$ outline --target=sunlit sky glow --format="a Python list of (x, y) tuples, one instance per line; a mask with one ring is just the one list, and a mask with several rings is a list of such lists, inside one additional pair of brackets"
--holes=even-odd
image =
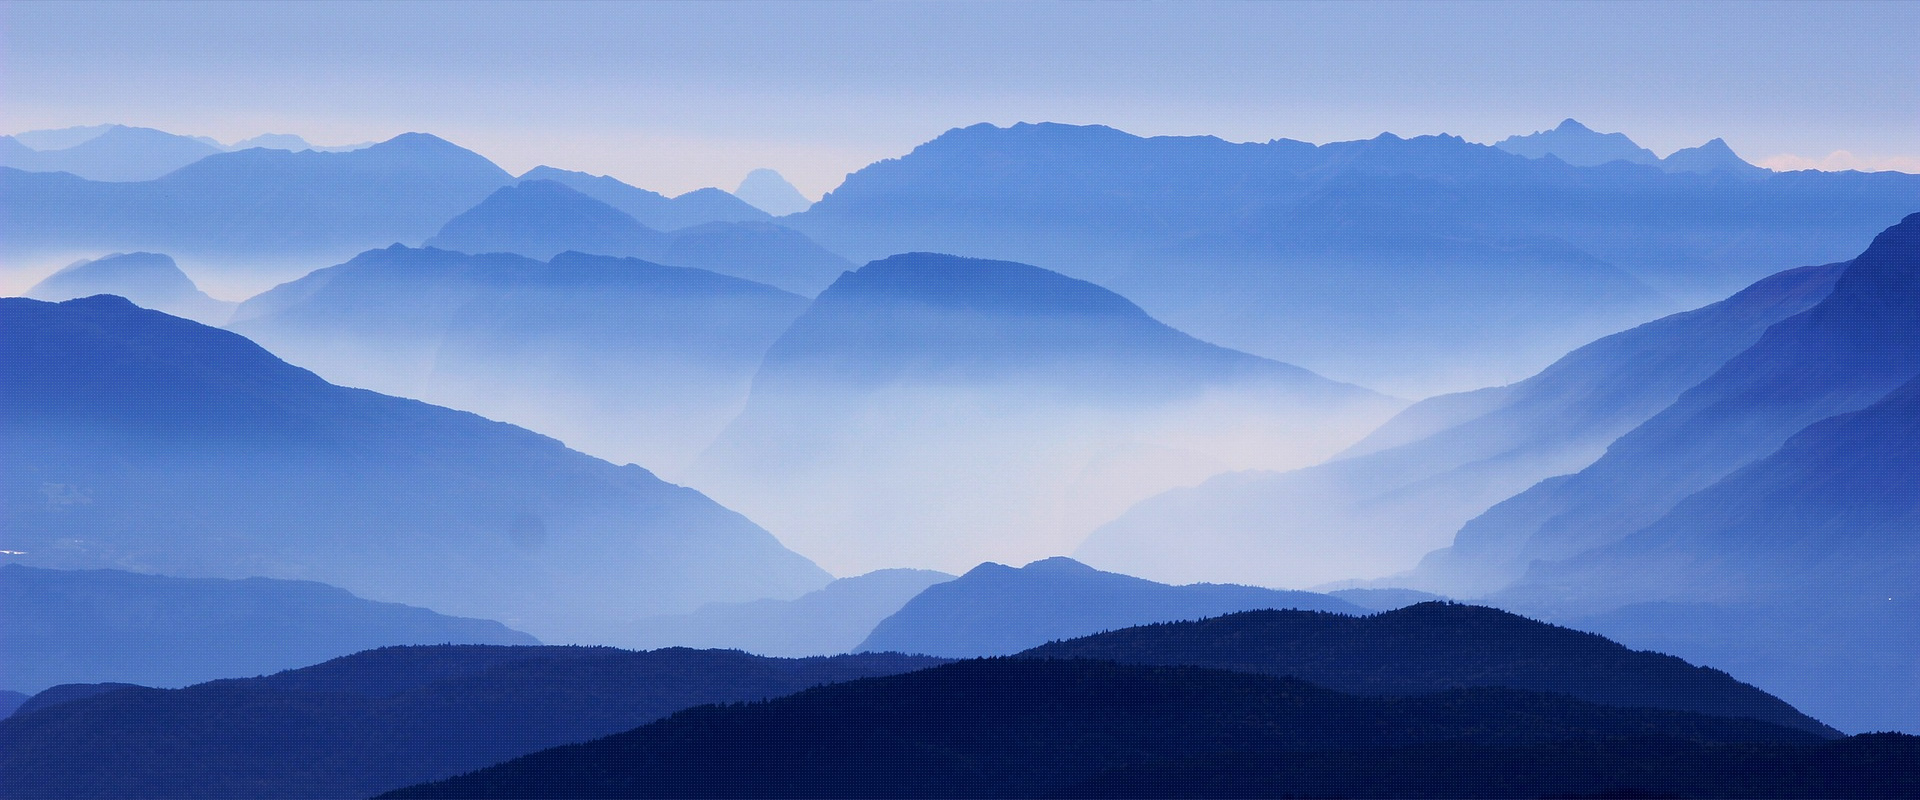
[(117, 122), (233, 141), (268, 132), (297, 133), (320, 145), (379, 140), (410, 129), (436, 133), (518, 172), (542, 163), (606, 174), (669, 194), (713, 184), (730, 189), (755, 166), (777, 168), (811, 197), (832, 189), (849, 170), (901, 153), (949, 128), (980, 122), (1050, 121), (1106, 124), (1140, 134), (1210, 134), (1244, 142), (1290, 137), (1314, 142), (1444, 132), (1487, 143), (1575, 118), (1600, 131), (1622, 131), (1661, 155), (1719, 136), (1750, 161), (1778, 168), (1920, 169), (1920, 52), (1910, 42), (1920, 23), (1920, 3), (664, 3), (70, 3), (9, 1), (0, 6), (0, 132)]

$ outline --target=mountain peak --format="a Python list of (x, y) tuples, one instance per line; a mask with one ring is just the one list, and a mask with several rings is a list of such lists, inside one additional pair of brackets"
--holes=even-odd
[(1738, 156), (1724, 140), (1716, 137), (1697, 147), (1680, 149), (1661, 160), (1660, 166), (1670, 172), (1725, 173), (1747, 176), (1760, 176), (1770, 173), (1765, 169), (1751, 164)]
[(811, 206), (811, 202), (778, 172), (771, 169), (761, 168), (750, 171), (733, 194), (749, 204), (774, 216), (783, 216), (804, 211)]
[(1622, 133), (1599, 133), (1571, 118), (1566, 118), (1555, 129), (1524, 135), (1511, 136), (1495, 144), (1496, 148), (1528, 158), (1539, 159), (1551, 155), (1573, 166), (1593, 166), (1619, 161), (1641, 164), (1653, 164), (1660, 161), (1655, 154), (1639, 146)]
[(1576, 120), (1572, 118), (1565, 118), (1554, 130), (1559, 132), (1580, 133), (1592, 133), (1592, 130)]

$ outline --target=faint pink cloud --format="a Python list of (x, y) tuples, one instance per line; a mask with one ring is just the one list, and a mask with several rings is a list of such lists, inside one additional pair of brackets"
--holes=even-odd
[(1804, 170), (1836, 171), (1855, 170), (1864, 172), (1885, 171), (1894, 171), (1910, 173), (1920, 173), (1920, 156), (1905, 155), (1883, 156), (1859, 156), (1845, 150), (1836, 150), (1823, 158), (1815, 159), (1793, 154), (1779, 154), (1757, 161), (1758, 165), (1778, 172)]

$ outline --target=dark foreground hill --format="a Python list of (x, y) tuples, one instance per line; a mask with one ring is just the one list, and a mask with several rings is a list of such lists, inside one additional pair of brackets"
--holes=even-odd
[[(1402, 761), (1392, 795), (1527, 796), (1612, 793), (1795, 796), (1826, 780), (1877, 781), (1895, 792), (1920, 783), (1899, 760), (1920, 751), (1911, 737), (1829, 743), (1815, 735), (1763, 723), (1666, 711), (1605, 707), (1554, 695), (1503, 689), (1464, 689), (1412, 698), (1360, 698), (1291, 679), (1205, 669), (1021, 658), (962, 662), (906, 674), (825, 687), (765, 703), (694, 708), (652, 725), (584, 744), (556, 748), (442, 782), (391, 792), (386, 797), (1029, 797), (1063, 793), (1123, 769), (1168, 774), (1194, 758), (1233, 762), (1244, 753), (1260, 754), (1210, 776), (1214, 782), (1252, 781), (1275, 774), (1274, 763), (1302, 770), (1304, 777), (1265, 787), (1269, 796), (1294, 794), (1298, 785), (1318, 794), (1381, 793), (1355, 777), (1382, 778), (1354, 766), (1387, 756)], [(1161, 796), (1193, 795), (1184, 785), (1161, 785)], [(1880, 760), (1865, 770), (1856, 762), (1859, 749)], [(1481, 757), (1464, 763), (1454, 760), (1463, 752)]]
[(1413, 696), (1466, 687), (1502, 687), (1552, 693), (1608, 705), (1665, 709), (1728, 717), (1745, 717), (1828, 736), (1838, 733), (1783, 701), (1714, 669), (1692, 665), (1672, 656), (1629, 649), (1600, 636), (1555, 626), (1487, 607), (1431, 602), (1369, 616), (1283, 610), (1250, 611), (1205, 620), (1140, 626), (1037, 647), (1020, 654), (1027, 657), (1084, 658), (1153, 665), (1189, 665), (1298, 678), (1342, 692), (1364, 695)]
[(423, 403), (336, 386), (276, 358), (239, 335), (139, 308), (117, 297), (103, 296), (54, 304), (16, 298), (0, 299), (0, 517), (0, 546), (16, 564), (67, 569), (138, 566), (142, 571), (186, 577), (274, 577), (319, 580), (370, 599), (422, 606), (444, 613), (500, 620), (551, 642), (587, 641), (639, 617), (690, 610), (706, 602), (797, 596), (827, 583), (829, 576), (753, 523), (692, 490), (666, 483), (639, 466), (614, 466), (523, 429)]
[(266, 677), (217, 681), (177, 690), (124, 688), (19, 713), (0, 723), (0, 782), (9, 798), (353, 798), (471, 770), (528, 752), (626, 730), (696, 704), (758, 700), (838, 681), (892, 674), (941, 663), (931, 659), (884, 654), (791, 660), (762, 658), (733, 651), (664, 650), (637, 653), (607, 648), (438, 646), (384, 648)]
[(154, 686), (181, 686), (224, 677), (271, 673), (382, 646), (447, 643), (511, 645), (538, 645), (536, 639), (491, 620), (446, 617), (422, 608), (363, 600), (341, 589), (314, 582), (253, 578), (237, 580), (175, 578), (113, 570), (44, 570), (11, 564), (0, 567), (0, 651), (7, 655), (0, 667), (0, 685), (36, 692), (56, 684), (115, 681)]

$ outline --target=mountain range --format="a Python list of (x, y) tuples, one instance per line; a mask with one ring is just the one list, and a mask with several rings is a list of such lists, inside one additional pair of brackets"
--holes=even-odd
[(360, 797), (421, 781), (448, 777), (534, 750), (624, 731), (693, 705), (761, 700), (828, 683), (919, 669), (941, 661), (887, 654), (793, 660), (763, 658), (730, 651), (664, 650), (636, 653), (611, 648), (443, 646), (381, 648), (269, 676), (216, 681), (174, 690), (120, 686), (29, 709), (0, 722), (0, 780), (14, 798), (327, 798)]
[(1144, 496), (1233, 467), (1304, 465), (1332, 454), (1398, 408), (1398, 401), (1300, 369), (1202, 342), (1156, 321), (1127, 300), (1103, 288), (1028, 265), (916, 252), (876, 261), (845, 275), (823, 292), (765, 352), (744, 409), (685, 476), (690, 484), (779, 531), (784, 539), (841, 574), (898, 566), (904, 550), (920, 560), (907, 565), (956, 572), (990, 559), (1037, 559), (1066, 552), (1089, 530)]
[(1759, 178), (1769, 171), (1744, 161), (1719, 137), (1697, 147), (1681, 149), (1662, 159), (1621, 133), (1600, 134), (1572, 119), (1565, 119), (1554, 129), (1531, 134), (1510, 136), (1493, 145), (1501, 150), (1534, 159), (1551, 156), (1573, 166), (1596, 166), (1618, 161), (1659, 167), (1668, 172), (1718, 173)]
[(0, 529), (13, 562), (49, 568), (118, 568), (188, 577), (269, 577), (320, 580), (370, 599), (422, 606), (444, 613), (500, 620), (550, 641), (575, 641), (616, 631), (639, 617), (692, 610), (705, 602), (796, 596), (824, 585), (831, 577), (753, 523), (692, 490), (666, 483), (639, 467), (608, 464), (526, 430), (418, 402), (334, 386), (234, 334), (143, 309), (110, 295), (55, 304), (16, 298), (0, 299), (0, 421), (8, 470), (0, 481)]
[(1361, 615), (1367, 610), (1327, 595), (1222, 584), (1167, 585), (1119, 574), (1098, 571), (1067, 558), (1055, 557), (1016, 568), (994, 563), (982, 564), (956, 579), (929, 586), (875, 626), (856, 651), (894, 651), (958, 658), (1009, 655), (1050, 642), (1151, 623), (1196, 619), (1252, 609), (1291, 609)]
[(775, 657), (801, 657), (856, 652), (875, 626), (934, 584), (955, 580), (953, 575), (930, 570), (886, 569), (836, 580), (822, 588), (792, 600), (762, 599), (740, 603), (710, 603), (688, 614), (639, 619), (628, 642), (637, 648), (682, 647), (735, 649)]
[(491, 620), (451, 618), (417, 607), (366, 601), (338, 588), (312, 582), (253, 578), (238, 580), (180, 578), (112, 570), (46, 570), (9, 563), (0, 567), (0, 646), (9, 656), (0, 668), (0, 685), (35, 693), (57, 684), (114, 682), (158, 686), (183, 686), (220, 678), (278, 672), (373, 648), (393, 645), (450, 643), (506, 645), (538, 645), (535, 639)]
[(808, 305), (806, 299), (768, 286), (697, 269), (670, 267), (636, 259), (564, 253), (545, 263), (506, 253), (481, 255), (397, 246), (369, 252), (258, 295), (238, 307), (230, 327), (280, 355), (336, 382), (426, 400), (533, 428), (600, 457), (674, 473), (693, 461), (728, 424), (743, 404), (763, 354)]
[(808, 210), (781, 221), (855, 261), (915, 250), (1031, 263), (1109, 288), (1137, 302), (1154, 317), (1208, 341), (1400, 394), (1421, 396), (1507, 383), (1531, 374), (1581, 344), (1656, 317), (1715, 300), (1780, 269), (1847, 259), (1870, 236), (1920, 205), (1920, 176), (1892, 173), (1701, 174), (1628, 163), (1579, 168), (1555, 159), (1533, 159), (1451, 137), (1394, 137), (1319, 145), (1287, 140), (1238, 144), (1207, 137), (1136, 137), (1108, 127), (1022, 124), (1007, 128), (984, 125), (952, 130), (904, 155), (862, 168)]
[(1846, 264), (1792, 269), (1761, 281), (1726, 300), (1617, 333), (1575, 350), (1543, 371), (1515, 384), (1426, 399), (1408, 408), (1329, 462), (1287, 472), (1256, 471), (1228, 473), (1145, 500), (1091, 534), (1074, 555), (1097, 566), (1161, 581), (1231, 580), (1270, 585), (1312, 586), (1339, 580), (1380, 577), (1414, 568), (1423, 553), (1446, 546), (1465, 522), (1544, 479), (1580, 470), (1600, 458), (1610, 443), (1655, 414), (1760, 338), (1766, 328), (1823, 300)]
[(206, 294), (164, 253), (115, 253), (95, 259), (82, 260), (69, 265), (33, 286), (23, 295), (35, 299), (57, 302), (102, 294), (116, 294), (142, 306), (210, 325), (224, 325), (238, 304), (214, 299)]

